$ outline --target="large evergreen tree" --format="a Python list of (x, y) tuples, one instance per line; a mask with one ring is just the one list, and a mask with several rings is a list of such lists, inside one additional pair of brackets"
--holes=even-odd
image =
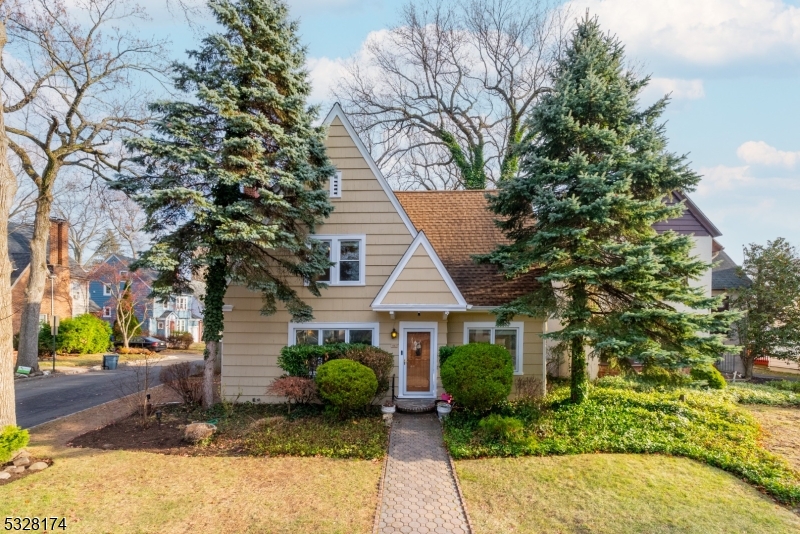
[(156, 135), (129, 143), (139, 153), (145, 176), (122, 179), (120, 186), (137, 197), (149, 217), (145, 231), (154, 234), (154, 246), (143, 255), (142, 263), (160, 272), (155, 285), (156, 291), (189, 293), (191, 276), (204, 276), (206, 287), (203, 338), (207, 345), (204, 379), (204, 405), (211, 403), (214, 363), (223, 328), (222, 300), (229, 284), (241, 284), (263, 295), (262, 314), (274, 313), (280, 300), (297, 321), (311, 320), (311, 309), (291, 286), (291, 281), (308, 280), (308, 290), (319, 296), (314, 278), (330, 266), (327, 251), (309, 236), (332, 210), (323, 184), (334, 172), (323, 147), (324, 131), (311, 125), (317, 111), (305, 104), (311, 88), (304, 68), (305, 52), (297, 38), (297, 23), (288, 19), (288, 7), (280, 0), (209, 0), (209, 6), (224, 31), (204, 37), (201, 50), (190, 52), (194, 65), (176, 64), (176, 88), (190, 97), (185, 101), (156, 102), (151, 108), (160, 117), (155, 124)]
[(721, 338), (731, 320), (728, 314), (709, 313), (718, 303), (687, 283), (703, 274), (710, 266), (689, 256), (693, 238), (669, 232), (658, 234), (651, 225), (681, 214), (684, 206), (663, 201), (675, 190), (692, 190), (700, 178), (687, 167), (684, 158), (667, 152), (663, 125), (658, 122), (667, 98), (640, 112), (637, 97), (649, 78), (638, 78), (624, 66), (624, 49), (617, 39), (601, 32), (597, 20), (587, 17), (579, 23), (558, 66), (554, 88), (533, 111), (526, 126), (529, 134), (519, 146), (520, 176), (501, 183), (497, 195), (490, 197), (490, 206), (504, 221), (499, 223), (511, 242), (479, 260), (496, 264), (509, 278), (533, 271), (540, 271), (538, 289), (495, 310), (500, 324), (517, 315), (557, 317), (564, 329), (546, 335), (571, 355), (572, 400), (579, 403), (588, 393), (586, 350), (603, 358), (636, 359), (664, 367), (690, 366), (715, 359), (723, 350)]

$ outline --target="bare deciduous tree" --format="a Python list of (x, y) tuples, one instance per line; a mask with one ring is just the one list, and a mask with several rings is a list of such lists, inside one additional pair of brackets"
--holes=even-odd
[(74, 175), (59, 183), (55, 189), (54, 195), (53, 210), (54, 215), (69, 222), (69, 246), (74, 260), (82, 266), (89, 262), (93, 258), (92, 253), (99, 246), (107, 226), (106, 211), (101, 195), (102, 185), (92, 181), (90, 176)]
[(137, 202), (121, 191), (106, 189), (103, 192), (103, 207), (107, 222), (114, 231), (117, 236), (127, 247), (131, 257), (136, 259), (149, 240), (143, 230), (146, 220), (146, 215)]
[[(8, 155), (8, 143), (5, 135), (0, 135), (0, 430), (9, 425), (16, 425), (16, 418), (13, 376), (14, 369), (13, 358), (13, 335), (11, 285), (10, 279), (12, 270), (8, 247), (8, 229), (9, 215), (17, 188), (17, 180), (9, 164)], [(0, 18), (0, 58), (7, 41), (4, 16)], [(0, 109), (0, 132), (4, 127), (4, 113)], [(6, 8), (4, 0), (0, 0), (0, 7)], [(6, 105), (5, 94), (1, 104)]]
[(541, 95), (548, 90), (551, 74), (562, 45), (566, 18), (564, 9), (547, 0), (427, 0), (407, 3), (403, 9), (401, 23), (386, 34), (380, 33), (366, 44), (366, 57), (349, 65), (348, 72), (334, 91), (381, 168), (400, 188), (481, 188), (515, 174), (518, 162), (511, 149), (524, 135), (523, 118)]
[(10, 14), (8, 28), (13, 50), (13, 62), (3, 55), (2, 69), (6, 119), (5, 129), (10, 147), (25, 173), (38, 188), (31, 250), (31, 268), (22, 317), (19, 348), (19, 363), (36, 368), (39, 312), (47, 275), (46, 248), (55, 182), (62, 170), (71, 167), (82, 168), (99, 177), (121, 169), (125, 162), (121, 141), (125, 136), (139, 133), (147, 122), (145, 103), (149, 97), (140, 75), (162, 73), (164, 44), (160, 42), (136, 38), (118, 28), (121, 20), (127, 24), (144, 15), (140, 8), (123, 0), (84, 0), (68, 9), (64, 0), (30, 0), (22, 11)]
[(115, 320), (122, 337), (123, 347), (128, 348), (130, 339), (135, 333), (138, 322), (138, 317), (146, 318), (150, 305), (150, 297), (151, 287), (135, 272), (130, 272), (126, 264), (114, 262), (101, 262), (94, 266), (88, 276), (89, 280), (100, 282), (105, 287), (104, 294), (109, 295), (108, 306), (112, 307)]

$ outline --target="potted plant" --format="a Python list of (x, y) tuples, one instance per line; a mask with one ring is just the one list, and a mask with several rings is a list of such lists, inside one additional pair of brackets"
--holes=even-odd
[(381, 406), (381, 410), (383, 414), (391, 414), (395, 413), (396, 407), (392, 400), (388, 400)]
[(441, 395), (441, 400), (437, 401), (437, 413), (440, 420), (444, 419), (448, 416), (452, 409), (452, 396), (446, 392)]

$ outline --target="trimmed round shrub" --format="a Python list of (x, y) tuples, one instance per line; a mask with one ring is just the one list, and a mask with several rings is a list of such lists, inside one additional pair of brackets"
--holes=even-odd
[(651, 365), (644, 368), (640, 376), (643, 381), (655, 385), (670, 387), (678, 387), (688, 385), (692, 380), (680, 371), (671, 370), (656, 366)]
[(28, 431), (16, 426), (7, 426), (0, 431), (0, 465), (11, 459), (13, 455), (16, 451), (25, 447), (29, 441), (29, 435)]
[(447, 392), (453, 396), (454, 402), (470, 409), (479, 410), (487, 410), (507, 399), (511, 391), (513, 376), (513, 366), (510, 353), (503, 346), (480, 343), (473, 343), (457, 347), (441, 367), (440, 372), (442, 383)]
[(377, 392), (378, 384), (375, 374), (369, 367), (348, 359), (339, 359), (329, 361), (317, 368), (315, 380), (321, 398), (332, 405), (342, 414), (354, 409), (365, 406), (370, 402)]
[(67, 353), (90, 354), (103, 352), (109, 349), (112, 329), (108, 323), (90, 314), (85, 314), (61, 321), (58, 331), (57, 340), (58, 351)]
[(691, 369), (691, 377), (695, 380), (705, 380), (709, 388), (714, 389), (724, 389), (727, 384), (723, 375), (712, 365), (706, 364), (697, 366)]

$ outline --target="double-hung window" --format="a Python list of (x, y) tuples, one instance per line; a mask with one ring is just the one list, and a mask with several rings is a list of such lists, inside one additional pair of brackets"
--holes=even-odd
[(365, 249), (366, 239), (364, 235), (314, 235), (313, 238), (321, 242), (323, 247), (328, 251), (329, 259), (335, 264), (327, 270), (316, 280), (333, 285), (365, 285)]
[(321, 345), (337, 343), (359, 343), (378, 346), (379, 342), (379, 329), (377, 323), (289, 323), (289, 345)]
[(508, 326), (498, 327), (495, 323), (489, 322), (484, 323), (465, 323), (464, 334), (464, 344), (471, 343), (487, 343), (500, 345), (506, 348), (511, 355), (515, 374), (522, 374), (523, 322), (511, 322)]
[(112, 293), (112, 289), (111, 285), (107, 284), (103, 284), (103, 295), (106, 296), (110, 296)]

